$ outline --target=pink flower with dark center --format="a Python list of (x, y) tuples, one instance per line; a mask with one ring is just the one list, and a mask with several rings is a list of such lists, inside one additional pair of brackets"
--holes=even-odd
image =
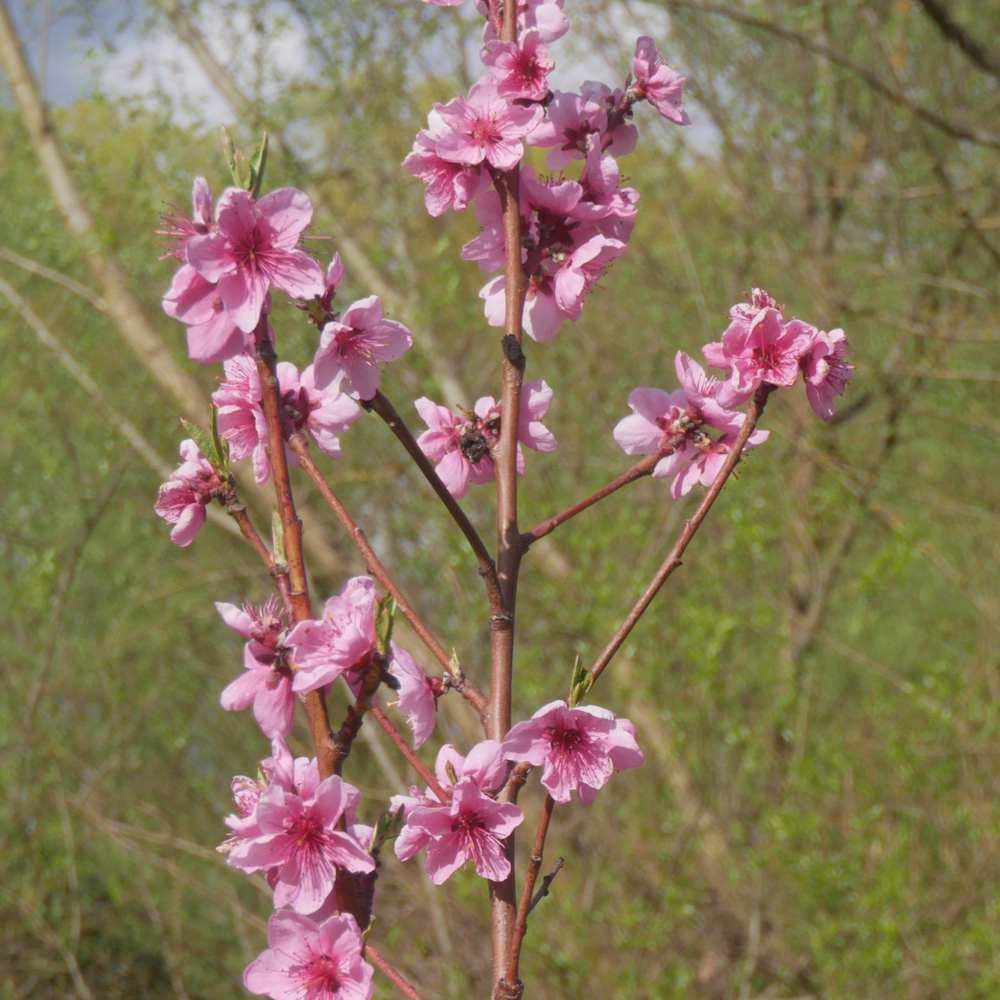
[(285, 639), (295, 668), (292, 679), (292, 689), (299, 694), (325, 686), (340, 675), (366, 667), (375, 648), (374, 605), (377, 597), (374, 582), (368, 576), (348, 579), (339, 593), (326, 600), (323, 617), (319, 620), (307, 620), (297, 623)]
[(605, 131), (601, 138), (601, 146), (604, 151), (615, 156), (623, 156), (634, 150), (638, 140), (638, 129), (631, 121), (631, 108), (627, 100), (625, 92), (620, 88), (613, 89), (600, 81), (585, 81), (581, 86), (581, 94), (586, 101), (596, 103), (604, 109), (610, 119), (612, 113), (621, 108), (625, 109), (624, 117), (620, 116), (615, 117), (616, 124), (609, 133)]
[(767, 290), (757, 286), (752, 286), (749, 293), (744, 292), (747, 302), (734, 304), (729, 311), (731, 320), (744, 320), (749, 323), (762, 309), (769, 308), (775, 309), (782, 314), (784, 310), (784, 305), (777, 302)]
[(434, 884), (440, 885), (468, 861), (472, 861), (475, 870), (481, 877), (500, 882), (510, 874), (510, 864), (504, 853), (503, 842), (524, 820), (523, 810), (511, 803), (499, 803), (485, 795), (472, 779), (462, 779), (454, 786), (450, 807), (446, 809), (419, 806), (412, 810), (407, 819), (407, 825), (427, 836), (426, 872)]
[(437, 698), (444, 692), (440, 679), (428, 677), (410, 653), (390, 641), (391, 656), (388, 671), (399, 683), (397, 707), (406, 716), (413, 733), (414, 749), (419, 748), (433, 731), (436, 719)]
[(360, 799), (360, 792), (335, 774), (320, 782), (311, 796), (304, 797), (274, 782), (260, 795), (253, 817), (262, 833), (250, 837), (228, 854), (228, 864), (248, 872), (275, 869), (274, 902), (276, 907), (288, 905), (300, 913), (313, 913), (323, 905), (335, 885), (337, 867), (353, 872), (372, 872), (375, 867), (374, 860), (354, 838), (336, 827), (345, 810), (353, 813)]
[(723, 334), (720, 342), (706, 344), (702, 350), (709, 363), (718, 367), (731, 369), (725, 396), (728, 405), (742, 405), (762, 383), (785, 387), (793, 385), (798, 377), (801, 359), (812, 347), (815, 329), (799, 320), (785, 321), (778, 310), (772, 307), (762, 308), (749, 322), (741, 317), (733, 320)]
[(546, 110), (546, 117), (536, 125), (526, 137), (526, 142), (533, 146), (550, 147), (546, 155), (546, 165), (553, 170), (560, 170), (574, 159), (584, 159), (592, 142), (599, 141), (607, 125), (607, 113), (602, 105), (579, 94), (556, 91)]
[(310, 299), (322, 295), (325, 287), (322, 269), (298, 245), (301, 233), (311, 221), (312, 206), (307, 194), (292, 188), (284, 188), (271, 192), (256, 202), (247, 191), (230, 187), (222, 194), (216, 209), (217, 231), (193, 237), (187, 242), (186, 259), (208, 282), (217, 283), (222, 301), (233, 322), (244, 332), (252, 332), (257, 326), (269, 286), (274, 285), (295, 299)]
[(266, 736), (286, 736), (291, 731), (295, 700), (291, 687), (291, 671), (278, 651), (279, 637), (285, 626), (276, 612), (277, 601), (273, 597), (258, 610), (247, 604), (242, 610), (234, 605), (217, 602), (216, 607), (228, 626), (251, 640), (244, 647), (244, 674), (227, 686), (221, 694), (221, 706), (227, 710), (243, 710), (253, 702), (255, 718)]
[(205, 280), (192, 266), (184, 264), (175, 274), (170, 288), (163, 297), (162, 306), (167, 315), (179, 320), (187, 325), (187, 346), (190, 359), (200, 363), (217, 363), (254, 348), (254, 336), (239, 329), (226, 311), (216, 285)]
[[(357, 403), (340, 389), (341, 379), (335, 378), (321, 389), (317, 387), (314, 365), (310, 365), (300, 374), (295, 366), (281, 361), (277, 366), (281, 396), (281, 410), (286, 437), (294, 431), (305, 431), (321, 451), (335, 459), (343, 458), (338, 435), (347, 431), (361, 411)], [(286, 447), (287, 460), (292, 464), (297, 464), (298, 456)]]
[(429, 213), (436, 218), (450, 209), (463, 210), (477, 194), (490, 186), (490, 174), (480, 165), (466, 165), (443, 159), (437, 152), (437, 142), (448, 133), (448, 128), (439, 114), (433, 110), (428, 114), (428, 129), (420, 131), (415, 139), (411, 153), (403, 160), (403, 166), (427, 185), (425, 192), (425, 205)]
[(355, 918), (350, 914), (335, 914), (318, 923), (309, 917), (293, 912), (283, 911), (271, 915), (268, 924), (268, 948), (246, 968), (244, 975), (244, 985), (250, 992), (267, 996), (277, 1000), (370, 1000), (374, 992), (372, 967), (361, 958), (363, 940)]
[[(473, 411), (458, 415), (422, 396), (414, 405), (429, 429), (418, 436), (417, 443), (427, 456), (437, 461), (436, 472), (453, 497), (462, 498), (467, 491), (468, 480), (480, 485), (493, 479), (495, 471), (491, 452), (500, 440), (501, 406), (491, 397), (481, 397), (475, 404)], [(520, 444), (539, 451), (554, 451), (556, 446), (556, 439), (540, 421), (552, 401), (552, 389), (542, 380), (535, 380), (523, 384), (518, 426), (517, 472), (523, 474), (524, 460)]]
[[(746, 417), (743, 413), (730, 410), (725, 400), (726, 386), (705, 374), (704, 370), (686, 354), (678, 352), (674, 364), (683, 389), (671, 393), (653, 388), (637, 388), (630, 394), (628, 402), (634, 413), (620, 421), (614, 431), (614, 438), (627, 454), (655, 454), (664, 450), (671, 439), (683, 434), (683, 441), (655, 465), (652, 475), (657, 478), (675, 477), (670, 491), (675, 499), (687, 493), (698, 481), (707, 487), (714, 481)], [(754, 429), (745, 446), (746, 450), (763, 443), (769, 435), (768, 431)], [(724, 432), (718, 439), (713, 439), (703, 430), (706, 423)]]
[(507, 759), (544, 767), (541, 782), (557, 802), (568, 802), (575, 789), (583, 802), (592, 803), (597, 790), (609, 780), (614, 770), (639, 766), (644, 758), (635, 738), (635, 728), (629, 720), (615, 718), (613, 712), (593, 706), (570, 707), (560, 699), (543, 706), (527, 721), (514, 725), (503, 740), (503, 750)]
[(438, 782), (450, 796), (449, 803), (443, 803), (429, 792), (423, 795), (413, 787), (410, 796), (393, 796), (393, 809), (403, 808), (407, 822), (393, 846), (400, 861), (407, 860), (423, 847), (427, 847), (426, 871), (434, 883), (439, 885), (467, 861), (472, 860), (477, 873), (486, 878), (501, 881), (509, 872), (509, 865), (503, 853), (502, 842), (523, 820), (523, 812), (516, 806), (498, 803), (490, 796), (503, 786), (507, 770), (501, 745), (498, 741), (488, 740), (477, 744), (465, 758), (448, 743), (438, 753), (435, 769)]
[(665, 64), (659, 61), (656, 46), (650, 37), (642, 36), (637, 41), (632, 67), (635, 80), (630, 89), (637, 100), (646, 99), (667, 119), (679, 125), (690, 125), (689, 117), (681, 107), (683, 85), (685, 78)]
[(329, 322), (322, 328), (319, 347), (314, 358), (317, 385), (327, 386), (343, 371), (342, 389), (362, 400), (373, 399), (381, 381), (379, 362), (397, 360), (412, 344), (412, 337), (408, 328), (396, 321), (383, 318), (381, 301), (378, 296), (372, 295), (357, 301), (348, 308), (340, 319)]
[[(417, 786), (410, 786), (409, 795), (393, 795), (390, 800), (390, 810), (396, 813), (401, 807), (406, 818), (416, 807), (439, 808), (450, 814), (450, 795), (456, 783), (465, 779), (473, 782), (488, 795), (496, 793), (506, 780), (507, 766), (500, 742), (493, 740), (485, 740), (474, 746), (467, 756), (463, 756), (450, 744), (442, 745), (436, 758), (435, 775), (439, 785), (449, 797), (445, 803), (427, 788), (422, 794)], [(399, 860), (406, 861), (429, 842), (430, 836), (420, 828), (405, 826), (394, 844), (394, 850)]]
[(196, 177), (193, 183), (192, 196), (192, 218), (185, 217), (179, 209), (164, 213), (160, 219), (166, 228), (157, 231), (157, 235), (167, 236), (168, 256), (174, 256), (183, 261), (185, 257), (186, 246), (189, 239), (194, 236), (203, 235), (211, 231), (213, 227), (211, 220), (212, 208), (211, 192), (207, 181), (201, 177)]
[(273, 784), (278, 784), (286, 790), (305, 798), (311, 798), (320, 782), (316, 758), (293, 758), (283, 737), (279, 735), (272, 738), (272, 756), (260, 761), (259, 770), (261, 780), (240, 776), (233, 777), (232, 788), (237, 812), (226, 817), (225, 822), (232, 832), (231, 836), (216, 849), (221, 853), (228, 854), (247, 840), (262, 833), (256, 821), (256, 807), (261, 795)]
[(494, 77), (487, 75), (475, 83), (470, 90), (467, 98), (458, 97), (445, 104), (436, 104), (435, 108), (444, 124), (446, 131), (436, 144), (436, 152), (443, 160), (472, 165), (486, 162), (498, 170), (508, 170), (519, 162), (524, 152), (521, 140), (544, 115), (540, 106), (523, 107), (511, 104), (497, 93), (497, 86)]
[(530, 29), (521, 35), (519, 43), (494, 40), (487, 42), (481, 54), (484, 64), (497, 81), (497, 95), (509, 100), (520, 99), (542, 101), (548, 92), (547, 76), (554, 68), (555, 64), (548, 56), (548, 51), (537, 29)]
[(817, 331), (811, 349), (802, 357), (801, 362), (807, 397), (815, 412), (821, 419), (830, 420), (834, 414), (832, 403), (833, 397), (843, 394), (854, 366), (847, 363), (845, 357), (848, 341), (842, 329), (837, 328), (828, 332)]
[(213, 500), (212, 491), (221, 487), (222, 483), (216, 471), (204, 456), (194, 441), (187, 439), (180, 444), (180, 454), (184, 460), (173, 473), (171, 480), (160, 486), (154, 509), (158, 516), (174, 526), (170, 534), (171, 541), (184, 548), (191, 543), (205, 521), (205, 507)]

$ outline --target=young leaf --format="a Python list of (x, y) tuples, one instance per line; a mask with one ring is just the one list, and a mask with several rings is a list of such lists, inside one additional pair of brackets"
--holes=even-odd
[(250, 156), (249, 165), (251, 173), (250, 180), (250, 193), (253, 198), (258, 197), (263, 181), (266, 166), (268, 149), (268, 135), (265, 129), (262, 139)]
[(239, 176), (237, 164), (237, 151), (232, 138), (228, 130), (225, 126), (220, 126), (220, 130), (222, 147), (234, 184), (238, 187), (242, 187)]
[(224, 460), (222, 455), (216, 447), (214, 438), (198, 426), (182, 418), (181, 422), (190, 438), (194, 441), (205, 457), (216, 469), (224, 468)]
[(388, 651), (393, 625), (393, 618), (396, 608), (396, 599), (390, 594), (376, 604), (375, 615), (376, 649), (379, 654), (385, 655)]
[(287, 571), (287, 560), (284, 543), (283, 526), (278, 508), (274, 507), (272, 513), (272, 547), (274, 560), (276, 569), (281, 567), (283, 571)]
[(571, 682), (569, 702), (570, 707), (574, 707), (585, 698), (595, 680), (592, 674), (588, 669), (582, 667), (580, 657), (576, 656)]
[(212, 435), (212, 440), (215, 447), (216, 453), (220, 458), (220, 465), (224, 468), (228, 468), (229, 458), (229, 447), (227, 439), (222, 439), (218, 429), (218, 410), (214, 404), (210, 404), (210, 423)]

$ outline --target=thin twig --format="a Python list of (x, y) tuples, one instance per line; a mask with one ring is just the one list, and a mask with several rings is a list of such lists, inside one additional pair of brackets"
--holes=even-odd
[(479, 564), (479, 571), (484, 580), (492, 612), (500, 609), (501, 601), (495, 563), (480, 536), (457, 501), (441, 480), (434, 466), (421, 449), (409, 429), (392, 404), (379, 390), (373, 399), (365, 403), (382, 418), (402, 444), (451, 515), (467, 540)]
[(740, 459), (746, 442), (754, 430), (765, 405), (772, 386), (764, 384), (757, 391), (752, 402), (748, 408), (746, 418), (724, 463), (711, 486), (705, 494), (692, 517), (688, 519), (679, 537), (651, 581), (593, 665), (590, 672), (595, 680), (599, 677), (672, 572), (681, 565), (681, 557)]
[(529, 915), (542, 899), (549, 894), (550, 888), (552, 883), (564, 865), (564, 858), (558, 857), (550, 873), (543, 878), (542, 884), (531, 899), (528, 909)]
[(544, 845), (555, 802), (551, 795), (547, 793), (536, 831), (530, 859), (526, 870), (516, 920), (510, 946), (504, 979), (508, 986), (515, 986), (519, 981), (519, 960), (522, 946), (527, 927), (527, 921), (534, 896), (534, 888), (543, 858)]
[(409, 1000), (423, 1000), (419, 992), (398, 972), (394, 969), (375, 947), (370, 942), (365, 945), (365, 955), (400, 991)]
[(7, 247), (0, 245), (0, 257), (23, 270), (51, 281), (67, 289), (87, 301), (97, 310), (101, 312), (107, 312), (107, 306), (104, 300), (94, 291), (69, 276), (21, 255)]
[(645, 457), (628, 470), (598, 490), (557, 514), (541, 522), (529, 531), (521, 534), (521, 543), (525, 551), (537, 540), (547, 535), (557, 527), (619, 489), (651, 473), (658, 462), (663, 458), (673, 453), (684, 439), (683, 433), (671, 437), (656, 453)]
[(446, 804), (450, 801), (450, 797), (437, 781), (435, 776), (423, 762), (379, 706), (373, 704), (370, 709), (370, 713), (379, 723), (392, 741), (403, 754), (432, 792), (438, 797), (441, 802)]
[(426, 646), (447, 670), (451, 662), (450, 656), (405, 598), (368, 541), (362, 529), (358, 526), (334, 492), (311, 456), (307, 439), (299, 432), (291, 434), (288, 444), (299, 458), (301, 466), (317, 488), (324, 500), (337, 517), (365, 560), (368, 570), (386, 592), (392, 594), (400, 611)]

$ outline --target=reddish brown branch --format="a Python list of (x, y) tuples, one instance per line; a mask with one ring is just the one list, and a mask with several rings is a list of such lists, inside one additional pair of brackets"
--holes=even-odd
[(545, 841), (554, 806), (554, 799), (547, 793), (537, 828), (530, 858), (527, 866), (509, 952), (504, 980), (507, 985), (516, 987), (519, 982), (519, 960), (523, 941), (526, 933), (528, 916), (532, 905), (535, 885), (542, 861)]
[[(516, 465), (518, 418), (525, 360), (521, 345), (523, 311), (528, 282), (521, 261), (521, 221), (519, 207), (519, 164), (507, 171), (495, 173), (493, 179), (501, 204), (505, 241), (505, 309), (502, 380), (502, 417), (499, 443), (494, 456), (497, 485), (497, 567), (502, 607), (490, 615), (490, 687), (486, 735), (501, 741), (510, 728), (514, 640), (514, 622), (517, 582), (522, 549), (517, 519), (517, 480)], [(492, 977), (495, 992), (505, 974), (507, 953), (513, 932), (517, 904), (514, 863), (514, 834), (504, 843), (511, 871), (503, 882), (490, 882)], [(517, 0), (503, 0), (500, 40), (506, 42), (517, 42)]]
[(371, 716), (376, 719), (393, 742), (406, 758), (429, 788), (439, 799), (444, 804), (450, 803), (450, 797), (437, 781), (435, 776), (417, 755), (413, 749), (380, 707), (373, 704), (370, 709)]
[[(286, 592), (280, 588), (287, 586), (287, 598), (293, 622), (310, 619), (312, 615), (302, 548), (302, 525), (297, 515), (289, 477), (282, 430), (280, 388), (276, 370), (277, 360), (272, 344), (264, 335), (266, 317), (262, 316), (257, 332), (256, 363), (262, 389), (262, 405), (268, 429), (267, 449), (283, 533), (287, 573), (281, 571), (284, 567), (275, 567), (275, 579), (284, 597)], [(334, 773), (334, 745), (324, 695), (318, 690), (302, 696), (320, 774), (324, 778)]]
[(661, 459), (673, 453), (683, 440), (684, 434), (673, 435), (655, 454), (645, 457), (628, 470), (598, 490), (557, 514), (540, 523), (529, 531), (521, 535), (521, 542), (524, 552), (540, 538), (546, 535), (565, 522), (626, 485), (649, 474)]
[(298, 457), (302, 467), (345, 529), (363, 557), (369, 571), (387, 593), (392, 594), (400, 611), (420, 638), (447, 671), (450, 667), (451, 658), (402, 594), (369, 543), (362, 529), (358, 526), (334, 492), (311, 456), (307, 439), (300, 433), (296, 432), (289, 438), (289, 445)]
[(684, 528), (652, 580), (591, 668), (591, 673), (596, 681), (672, 572), (681, 565), (681, 557), (740, 459), (746, 442), (756, 426), (773, 386), (765, 384), (758, 389), (747, 411), (747, 417), (737, 436), (723, 465), (712, 484), (705, 494), (692, 517), (686, 521)]
[(501, 599), (495, 563), (480, 536), (457, 501), (440, 479), (433, 464), (420, 448), (412, 434), (390, 401), (379, 390), (373, 399), (367, 403), (385, 422), (399, 440), (447, 509), (467, 540), (479, 564), (479, 571), (486, 587), (491, 613), (499, 611), (501, 607)]
[(335, 773), (341, 774), (344, 760), (349, 756), (353, 743), (360, 731), (365, 714), (371, 710), (373, 696), (385, 677), (387, 666), (385, 657), (374, 653), (362, 677), (361, 687), (353, 705), (348, 706), (345, 721), (333, 738), (335, 747), (334, 761)]
[(365, 955), (400, 991), (409, 1000), (424, 1000), (417, 990), (394, 969), (375, 947), (370, 942), (365, 945)]

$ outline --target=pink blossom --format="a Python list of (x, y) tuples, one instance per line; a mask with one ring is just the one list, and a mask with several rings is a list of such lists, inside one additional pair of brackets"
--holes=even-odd
[(436, 142), (436, 154), (445, 160), (470, 165), (486, 162), (498, 170), (509, 170), (518, 163), (524, 152), (521, 140), (542, 117), (544, 111), (538, 106), (524, 107), (513, 105), (498, 95), (495, 79), (488, 74), (476, 82), (469, 91), (468, 98), (457, 97), (446, 104), (436, 104), (435, 108), (446, 128), (444, 135)]
[(597, 282), (611, 262), (625, 251), (626, 245), (622, 241), (598, 235), (573, 251), (556, 273), (554, 287), (556, 303), (563, 315), (572, 320), (577, 320), (580, 316), (585, 295)]
[[(492, 452), (500, 440), (501, 406), (491, 397), (481, 397), (475, 404), (473, 411), (458, 415), (422, 396), (414, 405), (429, 429), (417, 437), (417, 442), (426, 455), (437, 462), (436, 471), (444, 484), (455, 498), (462, 498), (467, 491), (468, 480), (478, 485), (492, 480), (495, 474)], [(523, 474), (524, 462), (520, 444), (539, 451), (553, 451), (556, 446), (555, 438), (540, 421), (552, 400), (552, 390), (542, 379), (525, 383), (522, 388), (518, 428), (517, 472)]]
[(459, 6), (464, 0), (423, 0), (424, 3), (427, 3), (432, 5), (448, 7), (453, 6)]
[(391, 658), (388, 671), (399, 683), (397, 706), (406, 717), (413, 732), (414, 749), (419, 748), (433, 731), (436, 719), (437, 698), (442, 692), (440, 679), (428, 677), (409, 652), (390, 642)]
[(226, 817), (225, 822), (232, 832), (231, 837), (216, 849), (221, 853), (229, 854), (248, 839), (263, 834), (255, 819), (257, 804), (261, 796), (273, 783), (304, 798), (312, 797), (320, 782), (317, 760), (304, 757), (293, 758), (283, 737), (277, 734), (271, 741), (272, 751), (271, 756), (261, 761), (259, 768), (260, 780), (238, 775), (233, 778), (232, 789), (237, 812)]
[(245, 354), (232, 357), (224, 362), (225, 377), (211, 397), (217, 409), (217, 426), (220, 435), (229, 442), (230, 460), (237, 461), (252, 455), (254, 476), (258, 486), (262, 485), (270, 475), (270, 466), (266, 450), (267, 428), (261, 403), (262, 391), (258, 370), (253, 358)]
[(821, 419), (830, 420), (834, 414), (832, 403), (833, 398), (843, 393), (854, 366), (844, 361), (848, 342), (842, 329), (837, 328), (828, 332), (817, 331), (811, 348), (801, 359), (807, 397), (815, 412)]
[[(279, 383), (283, 434), (286, 438), (296, 431), (305, 431), (324, 453), (335, 459), (342, 457), (338, 434), (345, 432), (361, 412), (356, 402), (340, 391), (340, 379), (335, 379), (321, 389), (317, 387), (313, 365), (301, 372), (291, 363), (281, 361), (276, 367)], [(225, 378), (212, 397), (218, 411), (217, 423), (220, 435), (229, 441), (231, 459), (235, 461), (252, 455), (255, 480), (261, 486), (270, 476), (270, 463), (267, 451), (267, 427), (262, 406), (262, 390), (255, 361), (247, 355), (239, 355), (224, 361)], [(286, 445), (286, 458), (289, 464), (298, 464), (298, 457)]]
[(292, 188), (281, 188), (266, 195), (257, 202), (244, 190), (229, 187), (220, 198), (216, 210), (217, 231), (193, 237), (187, 242), (186, 259), (209, 282), (216, 283), (223, 303), (233, 322), (244, 332), (252, 332), (258, 324), (268, 288), (272, 284), (294, 298), (308, 299), (322, 295), (324, 288), (323, 270), (298, 246), (301, 233), (311, 221), (312, 206), (307, 194)]
[[(304, 430), (324, 453), (337, 460), (342, 457), (338, 434), (345, 432), (360, 414), (361, 410), (357, 403), (340, 389), (341, 381), (336, 377), (321, 389), (317, 387), (314, 365), (309, 365), (300, 375), (295, 365), (281, 361), (277, 366), (281, 399), (282, 415), (286, 437), (293, 431)], [(299, 459), (290, 449), (285, 449), (289, 462), (296, 465)]]
[(609, 155), (602, 155), (600, 147), (594, 143), (588, 153), (586, 166), (580, 180), (583, 190), (581, 198), (570, 214), (576, 219), (593, 222), (601, 232), (612, 238), (627, 242), (631, 234), (637, 212), (636, 205), (640, 197), (639, 192), (630, 187), (619, 187), (619, 169), (616, 160)]
[(562, 169), (574, 159), (581, 159), (585, 157), (592, 141), (598, 142), (607, 125), (607, 113), (601, 104), (582, 95), (556, 91), (546, 110), (546, 116), (528, 133), (526, 140), (529, 145), (535, 146), (550, 147), (546, 155), (546, 165), (553, 170)]
[(290, 649), (295, 668), (292, 679), (292, 689), (298, 693), (312, 691), (325, 685), (344, 673), (366, 667), (375, 646), (374, 607), (377, 596), (374, 583), (368, 576), (348, 579), (339, 593), (326, 600), (322, 619), (301, 621), (288, 633), (285, 642)]
[(411, 153), (403, 160), (403, 166), (427, 185), (425, 192), (425, 205), (429, 213), (436, 218), (451, 208), (458, 210), (465, 209), (474, 196), (490, 186), (490, 175), (481, 165), (467, 165), (446, 160), (437, 154), (437, 143), (449, 130), (439, 113), (433, 110), (428, 114), (428, 129), (420, 131), (415, 139)]
[(482, 59), (488, 70), (497, 80), (497, 95), (508, 100), (520, 99), (542, 101), (548, 93), (547, 75), (554, 69), (555, 64), (548, 56), (547, 46), (541, 41), (537, 27), (522, 33), (519, 42), (503, 42), (496, 40), (487, 42), (482, 52)]
[[(657, 454), (675, 435), (684, 434), (683, 441), (657, 463), (652, 472), (655, 478), (675, 477), (670, 491), (675, 499), (687, 493), (699, 481), (705, 486), (711, 485), (722, 466), (733, 442), (746, 418), (745, 414), (728, 409), (726, 387), (715, 379), (707, 376), (702, 368), (683, 352), (677, 352), (675, 366), (682, 388), (672, 393), (653, 388), (636, 388), (629, 396), (628, 402), (634, 413), (619, 422), (614, 431), (614, 438), (627, 454)], [(746, 450), (767, 440), (769, 432), (755, 428), (746, 444)], [(718, 439), (713, 439), (702, 429), (706, 423), (724, 432)]]
[(616, 156), (623, 156), (633, 151), (638, 140), (638, 128), (630, 122), (631, 112), (625, 93), (621, 88), (613, 89), (600, 81), (585, 81), (581, 86), (581, 95), (588, 101), (598, 104), (604, 108), (610, 118), (612, 112), (624, 107), (624, 117), (616, 116), (617, 123), (608, 135), (606, 131), (601, 140), (602, 150)]
[(254, 335), (245, 333), (236, 326), (226, 311), (216, 285), (205, 280), (192, 266), (184, 264), (175, 274), (170, 288), (163, 297), (162, 306), (167, 315), (179, 320), (187, 325), (187, 343), (189, 358), (200, 363), (216, 363), (254, 348)]
[(501, 843), (523, 820), (523, 812), (515, 805), (498, 803), (488, 794), (499, 789), (505, 780), (506, 771), (501, 744), (491, 739), (477, 744), (465, 758), (450, 745), (445, 745), (439, 752), (435, 769), (438, 782), (450, 795), (450, 802), (442, 803), (428, 794), (421, 796), (414, 787), (409, 797), (393, 796), (393, 805), (404, 809), (406, 825), (393, 846), (399, 860), (405, 861), (423, 847), (427, 847), (426, 871), (435, 884), (441, 884), (468, 860), (472, 860), (478, 875), (494, 880), (501, 880), (509, 874), (510, 868)]
[(508, 760), (524, 761), (543, 768), (541, 783), (557, 802), (568, 802), (575, 789), (583, 802), (592, 803), (596, 793), (610, 778), (614, 770), (638, 766), (643, 762), (643, 755), (635, 739), (635, 728), (628, 720), (618, 719), (608, 710), (592, 706), (569, 707), (564, 700), (549, 703), (534, 713), (531, 719), (514, 725), (503, 740), (504, 753)]
[(205, 507), (213, 500), (212, 491), (222, 486), (220, 478), (193, 440), (187, 439), (180, 444), (180, 454), (184, 460), (173, 473), (170, 481), (160, 486), (154, 510), (163, 519), (174, 526), (170, 534), (171, 541), (181, 547), (189, 545), (205, 521)]
[(318, 923), (309, 917), (294, 912), (282, 911), (271, 915), (268, 924), (268, 948), (246, 968), (244, 975), (244, 985), (250, 992), (267, 996), (277, 1000), (370, 1000), (374, 993), (373, 968), (361, 958), (363, 940), (355, 918), (350, 914), (335, 914)]
[(289, 905), (299, 913), (312, 913), (321, 907), (334, 887), (337, 867), (353, 872), (372, 872), (375, 867), (374, 860), (352, 836), (337, 829), (337, 823), (346, 811), (353, 813), (360, 799), (360, 792), (334, 774), (319, 783), (312, 795), (305, 797), (274, 782), (260, 795), (253, 818), (261, 832), (248, 838), (228, 854), (228, 863), (247, 872), (275, 869), (274, 902), (276, 907)]
[(785, 321), (779, 311), (771, 306), (757, 312), (748, 322), (744, 317), (734, 318), (723, 334), (721, 341), (705, 345), (702, 350), (710, 364), (732, 370), (727, 385), (728, 402), (732, 405), (739, 405), (746, 401), (762, 383), (787, 387), (794, 384), (799, 374), (800, 360), (812, 347), (815, 329), (799, 320)]
[(208, 233), (214, 228), (211, 221), (212, 205), (211, 192), (207, 181), (201, 177), (196, 177), (193, 182), (192, 195), (192, 215), (190, 219), (176, 210), (163, 213), (162, 222), (166, 228), (157, 231), (158, 235), (167, 236), (168, 255), (184, 260), (187, 242), (191, 237)]
[(485, 795), (473, 781), (465, 779), (455, 785), (449, 809), (420, 806), (412, 810), (407, 819), (407, 826), (426, 835), (428, 839), (425, 869), (434, 884), (440, 885), (468, 861), (472, 861), (477, 874), (493, 881), (502, 881), (510, 874), (510, 866), (502, 843), (524, 819), (523, 810), (511, 803), (499, 803)]
[(241, 710), (253, 703), (255, 717), (265, 735), (272, 737), (279, 735), (286, 736), (291, 731), (295, 700), (291, 687), (291, 672), (278, 652), (279, 636), (285, 626), (276, 613), (277, 602), (272, 598), (264, 605), (256, 609), (247, 604), (243, 610), (231, 604), (217, 602), (216, 606), (226, 625), (250, 639), (244, 648), (244, 674), (228, 685), (221, 694), (221, 706), (227, 710)]
[(407, 327), (396, 321), (383, 318), (381, 301), (378, 296), (372, 295), (353, 303), (339, 320), (329, 321), (322, 329), (319, 347), (314, 358), (314, 365), (318, 384), (325, 386), (334, 380), (340, 371), (344, 372), (343, 385), (345, 391), (363, 400), (373, 399), (381, 381), (379, 362), (397, 360), (412, 344), (412, 337)]
[(658, 53), (654, 42), (649, 36), (642, 36), (637, 41), (632, 66), (635, 81), (630, 88), (637, 100), (646, 99), (667, 119), (679, 125), (690, 125), (689, 115), (681, 109), (682, 89), (685, 78), (676, 71), (658, 60)]

